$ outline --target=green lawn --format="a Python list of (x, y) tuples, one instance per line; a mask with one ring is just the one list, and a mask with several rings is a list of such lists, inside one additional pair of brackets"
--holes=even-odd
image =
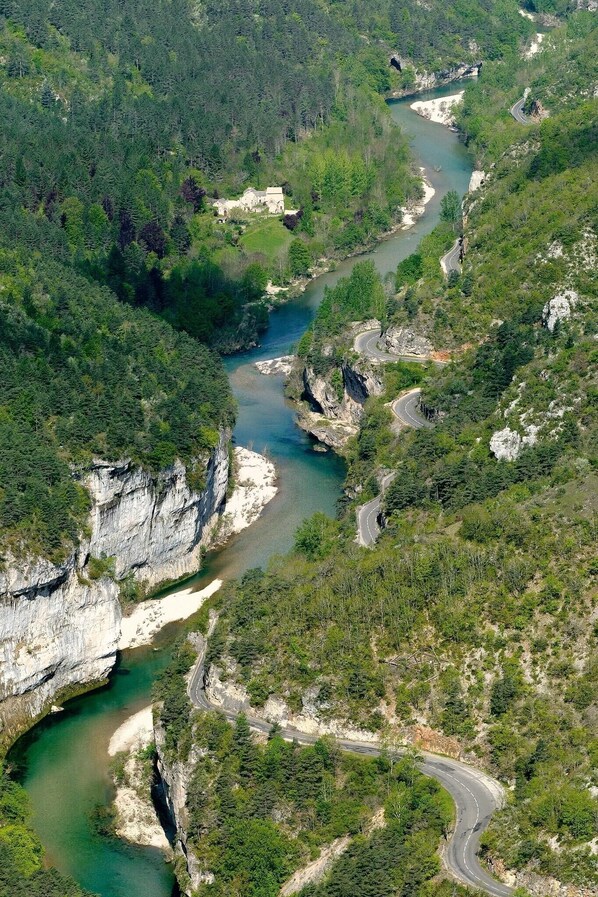
[(258, 253), (262, 254), (272, 261), (276, 260), (289, 246), (293, 238), (292, 233), (284, 227), (278, 219), (270, 218), (264, 218), (253, 221), (248, 225), (247, 230), (240, 240), (240, 244), (246, 253)]

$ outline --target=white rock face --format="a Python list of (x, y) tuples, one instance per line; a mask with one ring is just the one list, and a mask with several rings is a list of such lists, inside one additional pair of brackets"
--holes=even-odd
[(478, 188), (484, 184), (486, 177), (486, 173), (482, 170), (477, 169), (472, 172), (469, 184), (468, 191), (470, 193), (475, 192)]
[(507, 427), (502, 430), (494, 432), (490, 440), (490, 449), (498, 460), (514, 461), (518, 456), (521, 449), (522, 438), (519, 433)]
[(527, 446), (532, 446), (536, 444), (538, 436), (541, 426), (530, 424), (525, 427), (525, 432), (523, 436), (518, 432), (508, 427), (494, 433), (489, 441), (490, 449), (498, 460), (512, 461), (517, 459), (522, 449)]
[(255, 366), (259, 372), (265, 375), (281, 375), (288, 376), (291, 372), (296, 356), (292, 355), (288, 355), (264, 361), (255, 362)]
[(523, 53), (523, 57), (527, 59), (531, 58), (539, 53), (541, 49), (541, 46), (545, 36), (544, 33), (536, 33), (529, 46)]
[(0, 575), (0, 741), (8, 740), (40, 714), (58, 693), (67, 688), (105, 679), (114, 664), (121, 631), (121, 612), (118, 586), (110, 579), (89, 580), (86, 565), (89, 557), (115, 557), (118, 578), (131, 574), (150, 585), (167, 578), (181, 576), (198, 568), (201, 546), (208, 543), (226, 495), (228, 476), (228, 433), (223, 435), (208, 464), (205, 490), (196, 494), (188, 488), (184, 466), (178, 463), (155, 478), (125, 461), (117, 465), (96, 461), (86, 479), (92, 499), (89, 541), (84, 541), (61, 565), (42, 559), (6, 558), (5, 569)]
[(28, 563), (8, 560), (6, 571), (0, 574), (0, 739), (8, 740), (40, 713), (58, 692), (67, 687), (105, 679), (114, 664), (120, 630), (121, 614), (117, 586), (110, 580), (104, 579), (86, 584), (79, 581), (80, 555), (74, 551), (62, 565), (54, 565), (42, 558)]
[(553, 332), (557, 323), (565, 320), (571, 317), (572, 310), (579, 298), (577, 292), (570, 290), (565, 290), (548, 301), (544, 307), (542, 317), (545, 324), (549, 331)]
[(270, 695), (261, 711), (257, 711), (252, 708), (248, 694), (242, 686), (231, 681), (223, 681), (218, 667), (211, 665), (206, 678), (206, 695), (210, 704), (227, 711), (244, 712), (251, 717), (257, 717), (278, 723), (284, 728), (290, 727), (304, 734), (317, 735), (331, 735), (369, 743), (377, 741), (375, 733), (349, 726), (341, 720), (319, 718), (313, 703), (313, 696), (308, 695), (303, 703), (303, 713), (293, 713), (286, 702), (282, 697)]
[(340, 370), (342, 377), (342, 394), (340, 398), (336, 389), (326, 377), (317, 375), (311, 367), (306, 367), (303, 372), (304, 396), (312, 407), (311, 411), (303, 410), (298, 421), (299, 425), (317, 439), (337, 450), (341, 450), (350, 438), (357, 432), (359, 423), (364, 413), (364, 405), (369, 396), (382, 394), (384, 387), (381, 377), (367, 364), (358, 363), (353, 365), (344, 364)]
[(418, 357), (427, 357), (434, 351), (434, 347), (430, 341), (425, 337), (417, 333), (412, 328), (406, 327), (391, 327), (386, 332), (383, 337), (385, 347), (388, 352), (397, 355), (412, 355)]
[(188, 487), (185, 466), (179, 461), (156, 477), (126, 461), (114, 465), (99, 461), (95, 462), (84, 482), (92, 498), (90, 554), (95, 557), (116, 557), (116, 574), (119, 579), (132, 571), (137, 579), (151, 586), (168, 579), (181, 577), (197, 568), (202, 546), (207, 544), (226, 496), (228, 477), (228, 438), (223, 434), (208, 464), (205, 490), (195, 493)]

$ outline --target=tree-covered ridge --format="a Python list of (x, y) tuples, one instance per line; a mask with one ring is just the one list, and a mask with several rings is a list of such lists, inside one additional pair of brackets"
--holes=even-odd
[(27, 795), (22, 787), (9, 779), (4, 770), (0, 768), (0, 897), (92, 897), (70, 879), (61, 875), (55, 870), (44, 868), (44, 859), (42, 846), (32, 828), (30, 820), (30, 809)]
[[(480, 340), (495, 321), (539, 323), (546, 303), (566, 289), (578, 293), (585, 334), (591, 336), (596, 326), (594, 271), (598, 222), (596, 214), (598, 162), (598, 103), (577, 83), (589, 84), (586, 63), (595, 60), (596, 20), (589, 14), (579, 14), (551, 36), (554, 46), (545, 48), (533, 65), (548, 81), (556, 77), (566, 85), (568, 72), (576, 86), (561, 88), (567, 101), (553, 104), (550, 117), (537, 126), (522, 127), (509, 114), (510, 105), (523, 93), (524, 76), (513, 76), (507, 66), (484, 69), (478, 83), (466, 89), (465, 101), (459, 115), (479, 168), (486, 172), (486, 185), (465, 198), (465, 257), (462, 274), (444, 278), (436, 259), (447, 249), (454, 232), (461, 232), (462, 222), (447, 223), (424, 241), (411, 261), (419, 264), (414, 277), (399, 269), (397, 293), (389, 315), (392, 324), (409, 325), (426, 334), (437, 348), (455, 350)], [(518, 77), (520, 86), (510, 87)]]
[[(5, 123), (5, 148), (0, 165), (2, 240), (44, 250), (112, 288), (124, 302), (148, 307), (197, 337), (225, 349), (253, 340), (266, 322), (266, 308), (260, 303), (268, 277), (283, 283), (306, 272), (322, 254), (344, 254), (372, 240), (399, 220), (401, 206), (417, 193), (417, 179), (411, 171), (407, 143), (393, 125), (379, 94), (391, 87), (391, 71), (383, 48), (375, 49), (313, 0), (299, 1), (291, 12), (277, 2), (199, 8), (188, 2), (151, 4), (136, 0), (124, 11), (116, 1), (99, 9), (96, 4), (4, 3), (0, 12), (0, 107)], [(284, 222), (243, 215), (218, 223), (211, 207), (216, 196), (236, 196), (249, 184), (261, 189), (273, 183), (283, 184), (297, 215)]]
[[(457, 111), (457, 120), (466, 137), (468, 144), (474, 147), (478, 159), (488, 165), (497, 161), (506, 149), (521, 139), (521, 127), (510, 114), (509, 110), (513, 103), (522, 97), (524, 90), (530, 88), (526, 108), (534, 101), (538, 102), (552, 115), (567, 109), (573, 109), (593, 98), (593, 87), (598, 76), (597, 63), (598, 31), (595, 14), (579, 10), (571, 14), (561, 26), (545, 34), (540, 53), (517, 64), (504, 65), (499, 62), (491, 62), (484, 66), (482, 78), (466, 86), (466, 100)], [(569, 145), (568, 150), (573, 151), (575, 145)]]
[(342, 837), (352, 839), (346, 855), (332, 867), (326, 882), (313, 894), (352, 897), (358, 885), (362, 892), (383, 897), (398, 894), (429, 895), (430, 880), (438, 871), (437, 844), (450, 825), (453, 810), (449, 796), (434, 782), (418, 773), (411, 759), (388, 756), (367, 760), (340, 752), (331, 739), (322, 739), (309, 748), (284, 741), (274, 728), (265, 744), (256, 742), (242, 714), (233, 727), (220, 715), (210, 711), (194, 720), (193, 741), (200, 754), (192, 769), (187, 794), (187, 844), (200, 868), (215, 875), (215, 882), (202, 884), (196, 892), (203, 897), (220, 897), (236, 894), (246, 897), (274, 897), (291, 874), (317, 857), (323, 847)]
[(111, 460), (127, 458), (155, 471), (171, 464), (177, 457), (187, 462), (197, 459), (197, 482), (201, 481), (205, 459), (218, 440), (218, 429), (232, 424), (234, 410), (228, 382), (219, 360), (207, 349), (142, 310), (134, 311), (120, 304), (106, 288), (95, 286), (58, 263), (26, 258), (4, 250), (0, 255), (1, 412), (0, 425), (0, 522), (4, 538), (26, 543), (30, 549), (45, 552), (58, 550), (64, 539), (75, 540), (88, 503), (85, 495), (72, 477), (73, 467), (84, 467), (94, 455)]
[(427, 0), (423, 16), (421, 5), (415, 0), (372, 0), (366, 4), (348, 0), (333, 0), (330, 5), (337, 10), (343, 22), (356, 24), (360, 33), (373, 34), (420, 68), (435, 70), (455, 64), (500, 58), (515, 50), (522, 36), (528, 36), (531, 31), (530, 23), (519, 15), (519, 4), (510, 0), (481, 0), (477, 2), (462, 0), (448, 4), (435, 0)]

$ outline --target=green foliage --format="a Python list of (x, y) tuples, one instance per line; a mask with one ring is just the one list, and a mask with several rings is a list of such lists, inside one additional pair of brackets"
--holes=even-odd
[(173, 761), (177, 759), (186, 760), (191, 748), (191, 728), (190, 715), (191, 705), (188, 697), (185, 678), (193, 664), (197, 654), (186, 639), (175, 652), (172, 661), (160, 675), (154, 685), (153, 696), (154, 700), (160, 702), (160, 720), (165, 732), (165, 750), (169, 760)]
[(27, 795), (23, 788), (10, 779), (4, 771), (0, 768), (0, 897), (92, 897), (80, 889), (73, 881), (61, 875), (53, 869), (44, 868), (42, 847), (30, 824), (30, 811)]
[[(320, 847), (343, 835), (357, 836), (349, 850), (351, 877), (356, 873), (374, 882), (382, 866), (388, 867), (389, 882), (409, 881), (413, 895), (419, 894), (418, 888), (437, 871), (436, 845), (451, 818), (450, 801), (434, 782), (421, 776), (407, 759), (391, 765), (383, 759), (367, 760), (339, 752), (330, 739), (322, 739), (309, 748), (287, 743), (273, 729), (266, 745), (254, 743), (243, 715), (238, 718), (234, 730), (217, 713), (207, 713), (198, 720), (193, 737), (203, 756), (195, 765), (186, 799), (192, 848), (199, 861), (216, 875), (214, 884), (200, 886), (200, 897), (214, 897), (239, 892), (266, 897), (273, 897), (293, 871), (315, 855)], [(362, 834), (376, 811), (384, 811), (392, 837)], [(348, 882), (344, 858), (334, 865), (330, 879), (343, 895)]]
[(87, 572), (90, 579), (95, 580), (106, 576), (114, 578), (115, 574), (115, 559), (112, 557), (108, 557), (96, 558), (92, 556), (88, 559), (87, 566)]
[(343, 337), (346, 326), (350, 321), (363, 320), (373, 317), (383, 318), (386, 301), (382, 282), (373, 262), (357, 262), (348, 278), (342, 278), (334, 288), (326, 288), (324, 298), (318, 310), (310, 331), (302, 339), (299, 349), (300, 354), (313, 366), (316, 373), (321, 374), (334, 367), (335, 361), (334, 354), (324, 349), (331, 344), (343, 345)]
[(440, 217), (442, 221), (452, 224), (456, 224), (461, 221), (462, 216), (461, 199), (456, 191), (451, 190), (442, 198), (441, 203)]
[(319, 511), (310, 518), (304, 521), (298, 529), (295, 538), (295, 549), (312, 560), (321, 559), (330, 554), (333, 549), (338, 536), (338, 528), (335, 522)]
[(84, 469), (94, 455), (111, 461), (127, 458), (155, 472), (178, 457), (187, 462), (198, 459), (203, 468), (217, 428), (232, 424), (233, 404), (227, 379), (219, 361), (207, 350), (146, 312), (124, 308), (107, 289), (91, 284), (62, 265), (25, 258), (25, 254), (0, 250), (0, 282), (3, 288), (0, 309), (0, 369), (2, 373), (0, 424), (0, 518), (5, 544), (24, 545), (33, 551), (57, 555), (76, 540), (89, 505), (86, 492), (73, 476), (70, 464)]

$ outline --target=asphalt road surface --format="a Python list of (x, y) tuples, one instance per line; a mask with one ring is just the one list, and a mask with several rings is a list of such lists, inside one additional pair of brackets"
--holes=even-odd
[[(502, 806), (503, 794), (500, 784), (486, 774), (456, 760), (426, 753), (417, 764), (422, 772), (438, 781), (452, 795), (456, 808), (455, 826), (443, 852), (443, 859), (448, 872), (460, 882), (494, 897), (511, 897), (513, 889), (499, 882), (483, 869), (478, 860), (479, 840), (494, 811)], [(226, 711), (210, 705), (204, 687), (204, 652), (200, 652), (200, 656), (192, 673), (188, 689), (191, 701), (197, 708), (205, 710), (213, 709), (220, 710), (229, 721), (234, 721), (238, 715), (238, 711)], [(379, 744), (339, 739), (337, 743), (342, 750), (366, 756), (379, 756), (381, 749)], [(313, 744), (318, 736), (307, 735), (289, 726), (281, 729), (283, 738), (305, 744)], [(248, 716), (248, 722), (253, 729), (263, 732), (270, 731), (270, 724), (265, 720)]]
[(429, 429), (434, 426), (418, 409), (421, 394), (421, 390), (416, 388), (401, 396), (392, 402), (390, 407), (393, 413), (400, 423), (417, 429), (421, 429), (425, 428)]
[(525, 95), (524, 97), (517, 101), (510, 109), (510, 113), (515, 120), (520, 123), (526, 125), (533, 124), (529, 117), (523, 113), (523, 107), (526, 99)]
[(461, 272), (460, 256), (461, 254), (461, 243), (460, 239), (457, 239), (453, 247), (441, 258), (440, 262), (443, 272), (448, 276), (451, 271)]
[(396, 474), (394, 471), (384, 476), (381, 482), (380, 494), (376, 497), (358, 508), (357, 512), (358, 534), (358, 540), (359, 544), (365, 547), (370, 547), (375, 543), (381, 532), (378, 520), (380, 514), (382, 497), (386, 489)]
[(354, 345), (355, 351), (374, 362), (395, 362), (400, 361), (426, 363), (431, 360), (427, 356), (415, 355), (398, 355), (387, 352), (380, 348), (379, 343), (381, 336), (381, 331), (377, 329), (375, 330), (370, 330), (360, 334), (356, 337)]

